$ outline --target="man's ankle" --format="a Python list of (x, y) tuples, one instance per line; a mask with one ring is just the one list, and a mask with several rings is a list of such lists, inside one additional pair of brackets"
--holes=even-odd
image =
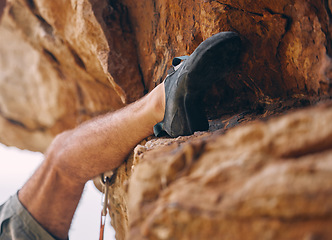
[(164, 83), (160, 83), (151, 93), (150, 91), (151, 97), (151, 104), (153, 104), (152, 112), (155, 120), (156, 124), (163, 120), (165, 111), (165, 104), (166, 106), (165, 99), (165, 94)]

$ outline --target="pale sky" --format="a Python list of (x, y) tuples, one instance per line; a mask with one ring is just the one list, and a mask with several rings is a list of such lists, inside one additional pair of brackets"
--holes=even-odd
[[(24, 151), (11, 147), (10, 148), (0, 144), (0, 206), (3, 203), (20, 188), (31, 175), (41, 162), (44, 157), (41, 153), (32, 152), (24, 150)], [(99, 230), (101, 207), (101, 193), (95, 188), (93, 183), (90, 180), (86, 185), (83, 196), (81, 200), (78, 208), (75, 214), (72, 226), (69, 235), (69, 240), (90, 240), (99, 239)], [(109, 215), (107, 221), (105, 228), (104, 240), (111, 240), (115, 239), (114, 235), (115, 235), (114, 231), (110, 224)]]

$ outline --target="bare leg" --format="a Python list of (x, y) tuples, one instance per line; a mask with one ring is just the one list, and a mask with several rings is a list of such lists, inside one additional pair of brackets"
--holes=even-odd
[(119, 166), (128, 154), (135, 146), (140, 141), (153, 133), (153, 126), (164, 118), (165, 101), (164, 86), (165, 85), (161, 84), (145, 97), (121, 110), (93, 119), (73, 130), (67, 131), (57, 136), (50, 146), (45, 156), (45, 160), (19, 192), (19, 199), (37, 221), (48, 231), (55, 236), (64, 239), (67, 237), (71, 222), (82, 193), (85, 183), (90, 179), (106, 171), (111, 170)]

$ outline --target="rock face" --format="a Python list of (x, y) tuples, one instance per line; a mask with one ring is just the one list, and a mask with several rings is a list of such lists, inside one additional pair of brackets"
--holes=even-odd
[[(294, 108), (312, 105), (331, 97), (332, 0), (282, 0), (278, 1), (208, 0), (148, 0), (144, 1), (124, 0), (7, 0), (0, 24), (0, 143), (44, 152), (55, 135), (92, 117), (118, 109), (140, 98), (163, 79), (173, 57), (190, 54), (203, 40), (220, 31), (234, 31), (240, 34), (243, 44), (241, 62), (228, 77), (215, 84), (205, 97), (213, 131), (175, 139), (150, 139), (136, 148), (135, 153), (116, 172), (110, 194), (110, 204), (112, 223), (120, 239), (328, 239), (331, 234), (331, 145), (332, 131), (330, 126), (332, 115), (331, 104), (307, 109), (265, 122), (248, 123), (254, 119), (268, 119)], [(241, 126), (223, 133), (237, 125)]]
[(184, 55), (192, 52), (201, 41), (220, 31), (237, 31), (243, 38), (245, 49), (243, 56), (243, 63), (234, 74), (220, 83), (217, 89), (223, 93), (218, 96), (221, 103), (237, 100), (241, 102), (245, 100), (250, 102), (265, 98), (291, 97), (295, 94), (308, 94), (312, 96), (316, 96), (327, 92), (329, 88), (329, 81), (325, 74), (324, 63), (330, 66), (330, 58), (326, 55), (331, 53), (331, 1), (244, 1), (240, 0), (222, 1), (151, 1), (135, 1), (125, 0), (124, 4), (128, 6), (129, 11), (137, 38), (139, 57), (143, 71), (144, 80), (159, 79), (164, 73), (171, 58), (178, 55)]
[(173, 57), (192, 53), (199, 43), (213, 34), (222, 31), (236, 31), (241, 35), (244, 45), (241, 65), (226, 79), (222, 79), (211, 91), (206, 99), (210, 106), (209, 110), (210, 116), (217, 117), (229, 112), (251, 107), (257, 103), (265, 104), (276, 100), (294, 98), (307, 98), (314, 99), (330, 95), (331, 61), (331, 0), (317, 1), (306, 0), (258, 1), (244, 1), (240, 0), (224, 1), (155, 0), (139, 1), (126, 0), (122, 1), (92, 0), (55, 1), (37, 0), (8, 0), (0, 26), (0, 141), (8, 145), (13, 145), (34, 150), (44, 151), (51, 140), (56, 134), (96, 115), (109, 111), (113, 111), (139, 98), (164, 77)]
[(118, 169), (110, 194), (110, 204), (112, 223), (117, 231), (116, 239), (272, 239), (331, 239), (332, 209), (331, 195), (332, 183), (332, 129), (330, 123), (332, 119), (332, 103), (299, 111), (280, 117), (271, 119), (266, 122), (256, 121), (230, 130), (225, 134), (223, 130), (174, 139), (153, 139), (136, 146), (135, 153), (124, 165)]
[[(0, 83), (1, 141), (9, 145), (13, 145), (34, 150), (44, 151), (52, 138), (58, 133), (94, 116), (123, 107), (126, 101), (130, 102), (143, 95), (143, 86), (141, 82), (136, 54), (135, 45), (131, 37), (127, 37), (120, 32), (119, 25), (114, 29), (106, 29), (105, 24), (99, 23), (98, 18), (102, 18), (102, 9), (109, 9), (105, 1), (90, 2), (86, 1), (31, 1), (20, 0), (16, 1), (8, 1), (0, 27), (1, 42), (0, 46), (0, 65), (1, 73)], [(116, 44), (110, 34), (118, 41)], [(94, 11), (94, 4), (99, 7)]]

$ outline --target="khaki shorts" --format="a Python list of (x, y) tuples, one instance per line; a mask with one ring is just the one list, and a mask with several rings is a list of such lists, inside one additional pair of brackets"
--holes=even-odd
[(0, 206), (0, 240), (56, 240), (46, 230), (41, 227), (39, 223), (35, 220), (19, 201), (17, 194), (10, 198), (7, 202)]

